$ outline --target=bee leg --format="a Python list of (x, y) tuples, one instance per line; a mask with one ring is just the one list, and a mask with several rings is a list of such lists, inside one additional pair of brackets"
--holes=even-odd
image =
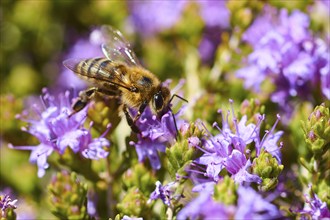
[(72, 105), (73, 112), (68, 116), (70, 117), (74, 114), (82, 110), (88, 104), (90, 100), (98, 89), (99, 88), (93, 87), (86, 90), (81, 91), (79, 94), (79, 96)]
[(128, 113), (128, 109), (126, 105), (124, 105), (123, 110), (125, 114), (128, 125), (131, 127), (132, 131), (134, 131), (136, 133), (141, 133), (141, 132), (137, 126), (136, 125), (129, 112)]
[(134, 123), (139, 119), (141, 115), (144, 111), (146, 107), (148, 104), (146, 101), (144, 101), (139, 108), (139, 109), (136, 116), (135, 117), (133, 121)]

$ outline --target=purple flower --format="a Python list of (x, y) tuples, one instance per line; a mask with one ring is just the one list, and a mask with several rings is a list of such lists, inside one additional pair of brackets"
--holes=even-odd
[(326, 202), (322, 202), (315, 193), (312, 193), (312, 196), (305, 195), (306, 201), (306, 203), (304, 208), (301, 212), (300, 210), (299, 213), (307, 217), (307, 219), (321, 219), (330, 218), (330, 212), (327, 206)]
[[(166, 146), (168, 143), (172, 144), (175, 142), (177, 133), (175, 125), (175, 121), (173, 119), (173, 113), (170, 111), (165, 114), (159, 120), (154, 114), (153, 116), (149, 108), (147, 108), (142, 115), (138, 121), (137, 125), (141, 131), (141, 134), (138, 134), (138, 143), (130, 142), (130, 144), (135, 146), (139, 161), (142, 162), (147, 156), (150, 161), (151, 165), (153, 169), (160, 169), (161, 167), (160, 160), (157, 152), (165, 152)], [(174, 115), (176, 118), (176, 123), (179, 128), (182, 122), (182, 121), (177, 119), (178, 114)]]
[[(81, 39), (73, 45), (69, 52), (65, 57), (64, 60), (70, 58), (80, 59), (84, 59), (98, 57), (104, 57), (101, 48), (101, 43), (105, 42), (99, 29), (94, 29), (90, 34), (89, 39)], [(59, 77), (58, 82), (59, 85), (64, 88), (74, 88), (78, 90), (84, 89), (86, 86), (86, 82), (81, 79), (70, 70), (63, 66), (62, 71)]]
[(0, 194), (0, 208), (1, 210), (0, 217), (6, 219), (7, 215), (7, 212), (11, 209), (15, 209), (18, 207), (16, 206), (17, 200), (12, 200), (8, 194)]
[(251, 165), (251, 161), (246, 158), (244, 154), (239, 151), (235, 149), (230, 153), (232, 154), (228, 156), (224, 162), (224, 166), (229, 173), (232, 174), (231, 178), (233, 178), (235, 182), (239, 183), (248, 182), (256, 182), (260, 184), (262, 180), (259, 176), (248, 173), (248, 169)]
[(312, 96), (313, 92), (319, 93), (323, 94), (325, 98), (330, 99), (330, 94), (329, 47), (323, 40), (314, 38), (311, 32), (308, 28), (310, 23), (307, 15), (297, 10), (288, 15), (286, 8), (280, 11), (277, 18), (277, 11), (270, 7), (266, 7), (265, 11), (263, 16), (256, 19), (249, 29), (243, 34), (243, 39), (252, 45), (254, 51), (247, 57), (247, 66), (237, 71), (236, 75), (240, 78), (244, 79), (244, 84), (246, 88), (250, 88), (259, 93), (261, 84), (265, 79), (269, 79), (274, 83), (276, 88), (271, 95), (271, 101), (279, 104), (282, 109), (289, 116), (294, 108), (293, 98), (298, 97), (301, 99), (313, 100)]
[(79, 153), (84, 157), (90, 159), (98, 159), (107, 157), (108, 153), (107, 149), (110, 145), (109, 141), (104, 137), (110, 128), (110, 125), (102, 136), (93, 139), (89, 130), (83, 127), (87, 113), (87, 108), (70, 116), (71, 111), (69, 95), (68, 91), (64, 94), (60, 94), (57, 99), (49, 94), (47, 90), (44, 88), (42, 99), (44, 108), (43, 110), (35, 104), (33, 106), (35, 114), (28, 115), (27, 112), (23, 112), (23, 114), (18, 116), (21, 120), (28, 122), (30, 126), (22, 129), (39, 139), (40, 144), (36, 146), (22, 146), (16, 147), (9, 145), (12, 148), (24, 150), (31, 150), (30, 162), (38, 165), (38, 176), (41, 177), (45, 174), (45, 170), (50, 166), (47, 162), (47, 158), (55, 151), (60, 154), (64, 153), (67, 147), (70, 147), (74, 153)]
[(161, 183), (162, 182), (157, 181), (156, 184), (156, 189), (151, 193), (150, 198), (148, 201), (149, 202), (153, 201), (151, 200), (161, 199), (165, 205), (170, 206), (171, 206), (171, 201), (174, 197), (175, 188), (177, 187), (176, 184), (176, 182), (171, 182), (163, 186)]
[[(163, 115), (160, 119), (155, 115), (153, 115), (149, 107), (147, 107), (139, 119), (136, 123), (137, 126), (141, 132), (141, 133), (137, 135), (138, 139), (136, 143), (131, 140), (130, 145), (134, 145), (138, 156), (138, 159), (141, 163), (147, 156), (153, 169), (157, 170), (161, 168), (160, 158), (159, 160), (158, 152), (165, 152), (167, 144), (174, 144), (176, 140), (177, 133), (177, 129), (179, 130), (184, 129), (185, 124), (184, 121), (179, 118), (182, 114), (185, 108), (180, 108), (178, 112), (175, 114), (170, 110)], [(181, 88), (185, 81), (180, 81), (177, 86), (172, 89), (172, 93), (177, 95), (177, 91)], [(169, 86), (171, 80), (168, 80), (163, 83), (164, 86)]]
[(251, 145), (255, 147), (257, 158), (260, 154), (262, 149), (264, 149), (276, 158), (281, 163), (280, 156), (281, 158), (280, 147), (276, 144), (283, 133), (280, 131), (274, 134), (275, 127), (280, 119), (279, 116), (271, 130), (266, 132), (262, 139), (260, 139), (260, 129), (261, 123), (264, 119), (264, 117), (260, 116), (257, 125), (253, 124), (254, 123), (247, 124), (247, 116), (244, 115), (238, 123), (232, 107), (231, 115), (232, 113), (232, 122), (235, 131), (231, 130), (229, 125), (231, 124), (229, 121), (230, 113), (229, 111), (225, 119), (223, 114), (222, 127), (221, 129), (215, 122), (213, 126), (217, 128), (220, 132), (220, 134), (213, 136), (210, 132), (209, 134), (204, 142), (204, 148), (199, 148), (204, 154), (195, 160), (193, 164), (203, 165), (207, 168), (203, 171), (205, 176), (216, 182), (220, 179), (219, 173), (225, 168), (234, 180), (236, 183), (251, 182), (261, 183), (261, 179), (259, 176), (249, 173), (249, 168), (251, 165), (251, 161), (249, 157), (251, 148), (247, 146)]

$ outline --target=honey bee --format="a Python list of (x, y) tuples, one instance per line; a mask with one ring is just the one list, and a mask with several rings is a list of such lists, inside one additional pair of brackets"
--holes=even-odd
[[(134, 52), (132, 51), (128, 42), (123, 36), (121, 32), (109, 26), (103, 26), (99, 29), (105, 42), (100, 46), (105, 57), (101, 58), (95, 58), (79, 60), (75, 59), (64, 60), (63, 65), (74, 72), (81, 78), (92, 84), (92, 87), (80, 92), (78, 97), (72, 106), (73, 114), (83, 109), (93, 97), (97, 93), (113, 97), (119, 99), (128, 124), (135, 133), (140, 133), (140, 129), (136, 126), (136, 122), (144, 111), (148, 105), (152, 112), (160, 118), (165, 113), (171, 110), (170, 103), (173, 97), (178, 97), (186, 101), (186, 100), (175, 94), (171, 96), (170, 90), (152, 73), (141, 66)], [(130, 108), (138, 111), (133, 118), (129, 110)]]

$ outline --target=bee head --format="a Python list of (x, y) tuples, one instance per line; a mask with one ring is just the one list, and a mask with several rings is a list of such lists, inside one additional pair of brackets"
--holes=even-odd
[(167, 111), (168, 111), (170, 96), (170, 91), (167, 87), (161, 86), (160, 86), (158, 90), (154, 95), (152, 99), (152, 107), (158, 117), (160, 117)]

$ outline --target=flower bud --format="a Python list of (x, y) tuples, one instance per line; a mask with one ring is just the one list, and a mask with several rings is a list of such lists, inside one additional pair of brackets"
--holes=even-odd
[(154, 183), (156, 182), (156, 178), (147, 169), (143, 163), (138, 163), (133, 166), (133, 167), (129, 169), (123, 174), (122, 181), (126, 189), (133, 187), (138, 187), (146, 196), (150, 194), (152, 191), (154, 187)]
[(149, 214), (150, 212), (147, 202), (148, 198), (147, 199), (140, 190), (136, 187), (133, 187), (129, 189), (124, 197), (121, 202), (117, 204), (117, 208), (122, 214), (130, 216), (140, 216), (144, 215), (145, 216)]
[(166, 149), (167, 160), (168, 166), (168, 170), (173, 180), (175, 180), (177, 176), (182, 176), (186, 175), (185, 170), (190, 164), (198, 155), (198, 152), (196, 148), (200, 147), (201, 143), (201, 139), (202, 131), (193, 123), (192, 123), (183, 135), (182, 140), (177, 142), (171, 147)]
[(330, 113), (329, 106), (328, 106), (324, 103), (320, 104), (322, 105), (317, 106), (314, 110), (310, 115), (307, 121), (303, 122), (303, 128), (305, 137), (305, 141), (309, 144), (310, 148), (317, 158), (318, 156), (323, 154), (326, 150), (326, 146), (330, 143)]
[(80, 181), (77, 177), (76, 173), (72, 172), (71, 174), (66, 171), (62, 171), (53, 176), (51, 182), (48, 186), (48, 190), (50, 194), (50, 201), (52, 208), (52, 213), (61, 219), (89, 219), (87, 212), (87, 197), (86, 199), (87, 191), (87, 184)]
[(215, 186), (214, 191), (214, 196), (215, 200), (220, 202), (226, 205), (232, 205), (236, 204), (237, 196), (236, 189), (237, 191), (237, 186), (234, 181), (233, 179), (228, 176), (225, 176), (223, 180)]
[(278, 181), (278, 179), (277, 179), (279, 175), (282, 171), (284, 167), (283, 165), (278, 164), (278, 162), (272, 155), (265, 151), (262, 151), (259, 157), (255, 158), (253, 161), (252, 169), (253, 167), (253, 173), (257, 174), (258, 176), (262, 178), (261, 190), (263, 191), (267, 191), (272, 189), (277, 185)]

